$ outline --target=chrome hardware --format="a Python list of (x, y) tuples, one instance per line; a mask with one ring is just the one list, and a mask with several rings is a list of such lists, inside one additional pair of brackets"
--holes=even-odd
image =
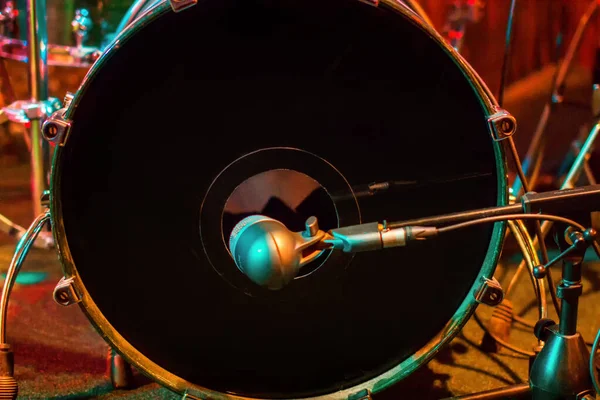
[(40, 200), (41, 202), (42, 207), (48, 207), (50, 202), (50, 192), (49, 190), (45, 190), (42, 195)]
[(14, 3), (10, 0), (6, 2), (5, 7), (0, 12), (0, 34), (3, 36), (15, 36), (17, 24), (18, 10), (14, 8)]
[(499, 141), (507, 138), (511, 136), (516, 132), (517, 124), (516, 119), (509, 113), (503, 109), (499, 109), (496, 113), (489, 117), (488, 120), (492, 136), (495, 141)]
[(17, 245), (16, 250), (7, 271), (0, 299), (0, 344), (6, 343), (6, 321), (9, 298), (17, 276), (25, 260), (31, 246), (38, 236), (44, 226), (50, 219), (50, 214), (47, 209), (35, 219), (20, 239)]
[(88, 37), (90, 31), (93, 27), (93, 22), (87, 9), (77, 9), (75, 12), (75, 16), (71, 23), (72, 30), (77, 48), (81, 49), (85, 43)]
[(39, 120), (47, 117), (60, 108), (60, 101), (55, 98), (49, 98), (48, 100), (39, 102), (31, 101), (16, 101), (2, 109), (7, 119), (12, 122), (24, 124), (29, 122), (32, 120)]
[(479, 287), (475, 289), (474, 294), (475, 300), (479, 303), (484, 304), (490, 306), (495, 306), (501, 303), (504, 298), (504, 293), (502, 288), (498, 281), (494, 278), (490, 279), (483, 277), (481, 283)]
[(304, 236), (309, 237), (313, 237), (317, 235), (319, 230), (319, 227), (317, 218), (313, 216), (311, 216), (306, 220), (305, 225), (305, 229)]
[(174, 12), (179, 12), (184, 10), (196, 4), (198, 0), (169, 0), (169, 3)]
[(20, 239), (18, 243), (14, 254), (7, 271), (0, 299), (0, 393), (2, 398), (15, 399), (18, 392), (18, 384), (14, 377), (14, 359), (11, 347), (6, 341), (7, 321), (7, 314), (10, 296), (20, 270), (25, 260), (31, 246), (43, 228), (46, 222), (50, 220), (50, 212), (46, 210), (38, 215)]
[(67, 109), (68, 108), (62, 108), (51, 115), (44, 123), (42, 127), (42, 133), (45, 139), (50, 142), (60, 146), (64, 146), (70, 132), (72, 121), (64, 119), (64, 115)]
[(71, 92), (67, 92), (63, 100), (63, 108), (69, 108), (74, 97), (74, 94)]
[(63, 306), (67, 306), (78, 303), (82, 300), (81, 299), (73, 287), (73, 278), (69, 278), (67, 279), (63, 277), (58, 283), (55, 288), (53, 293), (53, 297), (56, 303)]

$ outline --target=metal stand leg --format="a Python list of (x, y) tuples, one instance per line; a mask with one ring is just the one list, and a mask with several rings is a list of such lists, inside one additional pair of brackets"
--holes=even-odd
[[(600, 133), (600, 120), (597, 120), (587, 136), (569, 170), (560, 188), (561, 189), (569, 189), (574, 188), (583, 171), (585, 173), (586, 162), (593, 149), (594, 144)], [(541, 226), (542, 234), (545, 238), (550, 231), (554, 223), (548, 221), (544, 221)], [(520, 275), (515, 274), (509, 285), (508, 293), (513, 286)], [(519, 265), (517, 271), (524, 269), (526, 265), (526, 260), (524, 259)], [(538, 238), (536, 237), (533, 242), (534, 247), (538, 245)], [(552, 288), (551, 279), (548, 279), (549, 288)], [(590, 179), (594, 179), (592, 175)], [(552, 300), (555, 300), (554, 295)]]
[(557, 235), (557, 241), (562, 254), (547, 264), (536, 268), (536, 278), (541, 279), (549, 267), (559, 260), (563, 261), (562, 273), (563, 277), (556, 294), (562, 301), (560, 320), (559, 325), (549, 319), (540, 319), (533, 330), (538, 339), (546, 343), (531, 366), (529, 383), (465, 396), (456, 397), (452, 399), (476, 400), (500, 399), (530, 393), (533, 400), (579, 400), (595, 398), (589, 368), (590, 353), (582, 337), (577, 331), (578, 304), (582, 289), (582, 264), (586, 249), (592, 244), (596, 237), (596, 233), (592, 228), (582, 232), (573, 232), (568, 236), (572, 244), (566, 242), (564, 235)]
[[(26, 233), (26, 229), (14, 223), (0, 213), (0, 231), (6, 233), (9, 237), (13, 237), (17, 239), (21, 239)], [(51, 233), (41, 232), (35, 240), (33, 244), (34, 247), (42, 249), (50, 249), (54, 247), (54, 241)]]
[(38, 112), (30, 112), (28, 129), (30, 133), (31, 143), (31, 183), (33, 200), (34, 215), (38, 215), (43, 210), (39, 200), (48, 186), (47, 180), (50, 160), (49, 145), (41, 136), (41, 126), (43, 122), (45, 111), (40, 105), (48, 99), (47, 43), (46, 14), (46, 0), (27, 0), (28, 27), (27, 31), (28, 61), (28, 74), (30, 94), (30, 101), (38, 105)]
[[(525, 174), (529, 176), (530, 190), (534, 190), (536, 181), (544, 155), (545, 141), (544, 134), (552, 111), (556, 105), (562, 103), (565, 89), (565, 81), (584, 33), (589, 25), (591, 19), (598, 11), (600, 2), (592, 0), (579, 22), (575, 33), (567, 49), (564, 59), (558, 66), (552, 87), (551, 96), (545, 106), (526, 154), (523, 164)], [(593, 144), (598, 134), (600, 127), (597, 121), (575, 159), (560, 189), (574, 188), (583, 170), (590, 181), (595, 181), (587, 164), (587, 159), (592, 149)], [(524, 258), (517, 268), (517, 272), (513, 277), (508, 286), (507, 297), (527, 264)], [(518, 176), (512, 185), (512, 193), (517, 198), (523, 193), (523, 184)], [(551, 291), (553, 304), (556, 310), (560, 309), (553, 290), (553, 282), (549, 274), (546, 281)], [(541, 236), (545, 237), (553, 225), (546, 220), (541, 226)], [(488, 348), (493, 349), (497, 346), (487, 338)], [(596, 99), (600, 109), (600, 91), (595, 91), (599, 94), (592, 100)], [(539, 236), (534, 239), (534, 247), (539, 245)]]
[[(31, 183), (34, 216), (43, 212), (44, 206), (39, 202), (49, 185), (48, 176), (50, 165), (50, 150), (49, 143), (43, 139), (41, 127), (46, 117), (60, 108), (60, 100), (48, 97), (47, 44), (46, 13), (46, 0), (27, 0), (27, 13), (28, 77), (30, 97), (27, 101), (16, 101), (1, 110), (8, 120), (26, 125), (31, 145), (30, 151)], [(26, 231), (3, 216), (0, 220), (0, 229), (9, 233), (18, 232), (16, 236), (20, 236)], [(34, 245), (38, 247), (46, 248), (53, 247), (51, 235), (45, 233)]]
[(6, 336), (7, 314), (9, 297), (15, 282), (18, 274), (32, 244), (42, 229), (46, 222), (50, 220), (50, 215), (49, 211), (45, 211), (37, 217), (27, 230), (20, 240), (7, 272), (0, 301), (0, 397), (4, 399), (15, 399), (18, 392), (17, 382), (14, 378), (14, 359), (11, 347), (6, 341)]
[(114, 389), (127, 389), (132, 387), (133, 377), (132, 369), (129, 363), (123, 359), (124, 358), (113, 349), (109, 348), (107, 357), (109, 374)]
[(577, 232), (571, 235), (572, 246), (568, 244), (563, 235), (557, 235), (557, 242), (561, 251), (565, 252), (571, 250), (563, 259), (562, 274), (562, 280), (557, 289), (557, 295), (562, 300), (560, 320), (559, 325), (548, 319), (542, 319), (536, 325), (535, 332), (537, 337), (545, 342), (545, 346), (533, 364), (530, 373), (530, 382), (534, 399), (579, 399), (595, 394), (589, 371), (589, 363), (590, 353), (582, 337), (577, 331), (577, 323), (579, 298), (582, 293), (582, 265), (586, 249), (593, 238), (584, 237), (585, 233)]

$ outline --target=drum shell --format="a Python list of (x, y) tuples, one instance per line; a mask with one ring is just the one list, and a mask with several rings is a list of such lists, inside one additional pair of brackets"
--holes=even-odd
[[(107, 342), (117, 350), (137, 368), (161, 384), (177, 392), (193, 398), (214, 398), (241, 399), (245, 397), (215, 391), (194, 385), (169, 372), (146, 357), (132, 346), (110, 323), (101, 312), (88, 292), (78, 272), (69, 248), (69, 242), (64, 228), (63, 213), (60, 190), (63, 171), (62, 158), (66, 147), (58, 147), (53, 162), (51, 194), (51, 210), (56, 242), (58, 246), (65, 276), (72, 279), (74, 288), (81, 300), (82, 309)], [(433, 357), (439, 349), (456, 335), (476, 308), (477, 303), (472, 295), (468, 295), (459, 308), (447, 324), (429, 343), (407, 360), (374, 379), (344, 390), (319, 397), (344, 399), (364, 389), (377, 393), (406, 377)], [(439, 44), (440, 48), (452, 57), (471, 83), (474, 91), (478, 94), (485, 114), (489, 117), (498, 111), (498, 106), (486, 86), (464, 59), (450, 47), (443, 40), (432, 28), (428, 27), (416, 16), (402, 5), (391, 0), (382, 0), (379, 6), (392, 9), (420, 28)], [(494, 227), (492, 240), (483, 266), (471, 290), (471, 294), (479, 287), (483, 278), (491, 278), (500, 255), (505, 229), (505, 223), (498, 223)], [(66, 112), (65, 118), (76, 122), (76, 111), (78, 103), (86, 94), (87, 84), (118, 49), (115, 42), (93, 66)], [(135, 35), (139, 27), (152, 23), (163, 15), (172, 12), (169, 2), (162, 2), (119, 36), (117, 43), (122, 44)], [(505, 169), (505, 156), (500, 143), (494, 143), (494, 151), (498, 173), (498, 194), (497, 205), (506, 205), (508, 201), (508, 194)]]

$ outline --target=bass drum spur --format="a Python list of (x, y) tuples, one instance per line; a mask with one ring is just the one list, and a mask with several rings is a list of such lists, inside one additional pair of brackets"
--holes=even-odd
[(294, 0), (206, 0), (197, 3), (161, 2), (126, 29), (93, 66), (69, 104), (46, 123), (45, 132), (58, 145), (53, 162), (50, 212), (64, 273), (85, 313), (107, 342), (137, 368), (162, 385), (191, 398), (348, 398), (362, 391), (381, 392), (422, 366), (463, 327), (478, 303), (475, 294), (492, 275), (501, 251), (505, 224), (475, 226), (412, 247), (352, 255), (327, 251), (285, 288), (276, 292), (254, 286), (236, 267), (226, 245), (232, 229), (244, 216), (260, 213), (282, 221), (293, 231), (302, 230), (305, 219), (315, 214), (323, 230), (365, 222), (404, 219), (508, 204), (505, 156), (490, 127), (490, 119), (499, 109), (478, 75), (440, 36), (402, 3), (386, 0), (373, 3), (350, 0), (332, 0), (315, 4)]

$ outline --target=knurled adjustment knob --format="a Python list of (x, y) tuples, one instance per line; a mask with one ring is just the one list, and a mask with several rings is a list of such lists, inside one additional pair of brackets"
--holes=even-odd
[(541, 279), (545, 278), (547, 274), (547, 270), (546, 266), (542, 265), (538, 265), (533, 268), (533, 274), (536, 279)]
[(0, 344), (0, 400), (12, 400), (16, 399), (18, 392), (18, 384), (14, 377), (14, 356), (9, 344)]

